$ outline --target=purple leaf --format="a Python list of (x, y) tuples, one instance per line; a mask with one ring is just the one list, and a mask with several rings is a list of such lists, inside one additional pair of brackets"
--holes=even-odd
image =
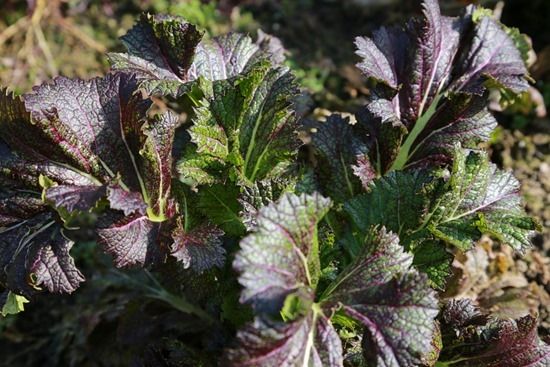
[(330, 197), (338, 201), (345, 201), (361, 191), (361, 187), (360, 182), (354, 174), (354, 170), (353, 166), (357, 163), (359, 158), (366, 159), (367, 146), (354, 134), (353, 126), (349, 123), (349, 119), (335, 114), (328, 117), (325, 122), (320, 122), (312, 121), (305, 124), (309, 131), (311, 138), (311, 143), (320, 159), (319, 165), (319, 169), (322, 180), (326, 185), (325, 190)]
[(232, 266), (240, 273), (239, 282), (244, 288), (241, 294), (241, 302), (251, 303), (259, 311), (264, 309), (269, 310), (280, 308), (286, 296), (303, 286), (311, 286), (314, 281), (311, 277), (306, 259), (314, 247), (319, 246), (315, 242), (317, 230), (316, 224), (323, 217), (330, 207), (330, 201), (318, 195), (311, 196), (286, 194), (282, 196), (278, 203), (271, 204), (261, 209), (257, 219), (257, 226), (255, 232), (244, 238), (240, 243), (241, 250), (237, 254)]
[(485, 81), (491, 80), (515, 93), (525, 92), (529, 86), (526, 80), (528, 73), (519, 51), (511, 38), (497, 21), (489, 17), (482, 17), (479, 23), (475, 25), (474, 36), (465, 55), (459, 67), (459, 77), (452, 86), (452, 90), (481, 95), (486, 88)]
[(238, 347), (227, 351), (224, 360), (224, 365), (233, 366), (260, 366), (271, 367), (288, 366), (339, 367), (343, 366), (342, 353), (342, 348), (339, 336), (335, 330), (325, 317), (321, 315), (315, 316), (313, 314), (290, 323), (284, 323), (258, 317), (253, 323), (246, 326), (238, 332), (237, 337)]
[(409, 129), (431, 104), (436, 96), (446, 85), (449, 81), (449, 75), (454, 57), (457, 53), (462, 29), (461, 20), (441, 16), (438, 0), (426, 0), (422, 3), (423, 17), (415, 20), (409, 24), (411, 36), (414, 40), (414, 54), (408, 65), (408, 80), (401, 80), (404, 89), (400, 92), (401, 112), (401, 118)]
[(111, 224), (102, 228), (98, 228), (97, 232), (99, 239), (99, 243), (103, 246), (106, 251), (114, 257), (114, 262), (117, 267), (126, 267), (134, 265), (149, 265), (158, 261), (162, 255), (159, 246), (159, 230), (160, 224), (151, 222), (146, 216), (137, 213), (118, 220), (113, 220)]
[(356, 164), (352, 166), (353, 171), (354, 175), (359, 178), (364, 189), (367, 190), (370, 186), (370, 185), (376, 177), (376, 170), (372, 165), (368, 156), (369, 155), (358, 156)]
[[(363, 353), (368, 361), (380, 366), (408, 366), (421, 363), (423, 359), (432, 349), (432, 339), (436, 328), (434, 320), (438, 313), (437, 300), (433, 291), (429, 288), (427, 278), (411, 268), (413, 255), (405, 254), (396, 235), (386, 233), (384, 229), (378, 233), (372, 233), (364, 245), (364, 252), (332, 282), (321, 295), (314, 296), (320, 270), (317, 225), (330, 207), (330, 201), (319, 196), (284, 194), (280, 200), (261, 209), (254, 232), (240, 242), (241, 249), (235, 257), (234, 267), (240, 273), (239, 281), (244, 288), (241, 295), (241, 302), (251, 303), (258, 315), (253, 324), (246, 327), (237, 334), (238, 347), (228, 351), (229, 360), (236, 366), (259, 365), (287, 365), (342, 366), (342, 345), (331, 323), (330, 316), (340, 309), (365, 327), (363, 342)], [(278, 313), (284, 317), (285, 323), (266, 321)]]
[(141, 158), (141, 173), (146, 179), (144, 180), (145, 190), (150, 200), (149, 204), (154, 214), (162, 218), (169, 216), (170, 207), (170, 194), (172, 175), (172, 145), (176, 129), (179, 125), (179, 121), (178, 116), (174, 113), (166, 113), (157, 118), (156, 121), (147, 124), (143, 126), (143, 132), (145, 139), (140, 151)]
[(362, 110), (358, 113), (358, 123), (365, 128), (369, 136), (369, 156), (371, 160), (375, 165), (380, 173), (387, 172), (395, 160), (399, 152), (403, 140), (408, 130), (399, 118), (394, 105), (389, 100), (383, 99), (379, 99), (371, 102)]
[(449, 141), (459, 142), (464, 146), (472, 146), (481, 141), (486, 141), (494, 125), (494, 121), (485, 108), (489, 105), (488, 89), (507, 90), (507, 93), (518, 94), (528, 89), (528, 74), (521, 56), (512, 39), (503, 26), (489, 17), (482, 17), (478, 23), (474, 22), (474, 13), (470, 9), (458, 18), (442, 16), (437, 0), (424, 0), (422, 4), (422, 16), (411, 20), (404, 29), (394, 28), (375, 31), (371, 39), (357, 38), (358, 54), (363, 60), (357, 66), (367, 77), (380, 83), (374, 85), (370, 99), (360, 118), (370, 135), (370, 157), (382, 174), (393, 168), (401, 169), (410, 161), (416, 164), (446, 164), (452, 159), (452, 152), (449, 148)]
[(451, 300), (444, 308), (442, 313), (443, 319), (442, 326), (446, 332), (443, 341), (443, 348), (440, 360), (444, 363), (448, 360), (453, 360), (455, 365), (459, 367), (544, 367), (550, 365), (550, 345), (542, 341), (537, 334), (537, 319), (529, 315), (516, 320), (491, 318), (483, 313), (468, 298), (458, 300)]
[(35, 256), (35, 259), (31, 267), (31, 273), (35, 279), (35, 286), (43, 285), (52, 293), (71, 293), (79, 287), (80, 283), (84, 281), (84, 277), (76, 267), (74, 261), (69, 252), (74, 243), (61, 235), (57, 235), (46, 245), (39, 248)]
[(183, 264), (185, 268), (190, 268), (199, 273), (216, 266), (221, 268), (223, 266), (226, 252), (224, 248), (222, 239), (224, 232), (218, 228), (210, 224), (200, 225), (186, 233), (180, 221), (177, 226), (172, 235), (174, 241), (171, 254)]
[(380, 233), (372, 234), (373, 238), (365, 245), (365, 252), (356, 259), (329, 287), (321, 298), (325, 309), (340, 307), (349, 315), (365, 327), (365, 333), (363, 339), (363, 353), (367, 361), (376, 361), (376, 366), (409, 366), (421, 363), (421, 357), (430, 352), (432, 339), (435, 329), (434, 319), (439, 312), (435, 292), (428, 287), (426, 277), (411, 269), (412, 255), (405, 253), (399, 244), (398, 237), (382, 229)]
[(137, 23), (121, 40), (127, 49), (129, 54), (112, 53), (108, 55), (113, 69), (135, 73), (142, 82), (142, 86), (150, 93), (170, 94), (176, 96), (182, 93), (184, 84), (189, 78), (188, 73), (195, 55), (195, 50), (202, 37), (202, 32), (198, 31), (195, 26), (186, 22), (182, 17), (143, 14)]
[(211, 81), (228, 79), (246, 71), (261, 60), (270, 59), (276, 64), (280, 64), (284, 58), (284, 51), (278, 39), (261, 33), (257, 43), (253, 42), (250, 37), (240, 34), (230, 34), (209, 39), (202, 39), (203, 34), (180, 17), (161, 15), (143, 15), (136, 25), (121, 39), (128, 50), (128, 54), (116, 53), (108, 54), (113, 69), (136, 74), (142, 87), (150, 94), (168, 95), (176, 97), (190, 91), (191, 83), (201, 76)]
[(415, 149), (409, 159), (408, 166), (426, 166), (433, 164), (450, 163), (456, 142), (460, 141), (465, 148), (476, 148), (480, 142), (488, 141), (492, 132), (497, 125), (496, 120), (486, 107), (486, 101), (485, 97), (472, 96), (461, 94), (450, 98), (444, 102), (444, 106), (438, 109), (428, 122), (425, 128), (415, 141)]
[(89, 185), (83, 185), (79, 186), (75, 185), (57, 185), (59, 186), (54, 186), (46, 190), (45, 198), (57, 208), (63, 208), (69, 212), (78, 211), (85, 211), (93, 207), (98, 200), (105, 196), (105, 186)]
[(65, 155), (61, 162), (71, 165), (101, 180), (111, 179), (115, 173), (120, 173), (128, 186), (137, 187), (137, 181), (131, 159), (130, 147), (134, 148), (140, 135), (140, 126), (144, 123), (145, 114), (151, 103), (134, 94), (136, 87), (136, 82), (132, 77), (119, 74), (110, 74), (103, 78), (98, 78), (87, 81), (59, 77), (51, 84), (45, 84), (34, 89), (32, 93), (25, 96), (25, 106), (32, 116), (33, 123), (40, 127), (53, 143), (62, 147)]
[(0, 282), (7, 288), (17, 293), (29, 297), (36, 293), (39, 286), (44, 285), (51, 293), (72, 293), (85, 278), (75, 266), (74, 261), (69, 253), (73, 242), (62, 236), (60, 226), (55, 221), (52, 214), (48, 212), (48, 208), (44, 205), (41, 212), (37, 213), (35, 207), (31, 210), (16, 223), (4, 229), (0, 238)]
[(112, 185), (107, 188), (107, 197), (111, 209), (123, 211), (126, 216), (129, 216), (134, 213), (145, 214), (147, 206), (143, 200), (141, 193), (137, 192), (131, 192), (127, 191), (118, 185)]
[[(150, 263), (164, 255), (158, 240), (160, 223), (174, 215), (175, 206), (171, 196), (172, 142), (179, 123), (176, 114), (166, 113), (149, 121), (147, 113), (152, 101), (143, 99), (137, 91), (138, 85), (134, 76), (123, 74), (110, 74), (105, 77), (85, 81), (76, 79), (58, 78), (52, 83), (37, 87), (22, 99), (4, 93), (0, 99), (1, 137), (16, 154), (4, 154), (0, 160), (2, 169), (1, 182), (5, 185), (18, 188), (22, 186), (39, 192), (44, 185), (44, 197), (64, 218), (67, 212), (91, 210), (99, 200), (107, 197), (111, 209), (123, 212), (126, 216), (113, 212), (104, 215), (112, 220), (99, 229), (99, 235), (107, 250), (116, 256), (115, 263), (122, 266)], [(32, 131), (32, 138), (27, 140), (19, 139), (24, 129)], [(53, 263), (44, 261), (45, 266)], [(14, 220), (6, 217), (7, 222)]]

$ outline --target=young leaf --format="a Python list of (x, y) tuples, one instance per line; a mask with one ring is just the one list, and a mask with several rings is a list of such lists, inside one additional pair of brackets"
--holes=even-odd
[[(203, 80), (201, 87), (205, 96), (196, 112), (196, 116), (190, 129), (191, 141), (197, 145), (196, 151), (184, 155), (178, 166), (182, 181), (196, 185), (214, 181), (207, 172), (220, 171), (220, 165), (233, 169), (239, 181), (252, 182), (266, 178), (282, 165), (287, 164), (295, 156), (298, 145), (297, 137), (294, 132), (295, 128), (295, 118), (291, 107), (292, 101), (298, 92), (293, 78), (287, 68), (274, 68), (267, 62), (262, 62), (243, 75), (231, 79), (212, 82)], [(192, 182), (199, 176), (200, 181)]]
[(186, 232), (180, 220), (177, 226), (172, 233), (172, 237), (174, 241), (171, 250), (171, 254), (183, 264), (184, 268), (190, 268), (199, 274), (215, 266), (222, 267), (225, 260), (225, 252), (222, 239), (224, 232), (218, 228), (210, 224), (205, 224)]
[(245, 231), (245, 227), (239, 216), (241, 208), (238, 201), (239, 191), (238, 187), (234, 185), (219, 185), (208, 186), (202, 187), (199, 193), (197, 208), (215, 224), (219, 226), (226, 234), (233, 236), (241, 236)]
[(438, 313), (437, 300), (433, 291), (427, 286), (426, 277), (411, 269), (412, 256), (404, 252), (397, 236), (382, 230), (367, 242), (365, 250), (328, 288), (321, 297), (321, 305), (325, 307), (341, 307), (345, 313), (356, 320), (366, 328), (363, 338), (363, 353), (366, 360), (371, 361), (378, 366), (409, 366), (421, 363), (421, 358), (430, 351), (435, 328), (434, 319)]
[(355, 175), (354, 168), (360, 158), (365, 157), (367, 150), (366, 145), (354, 135), (353, 128), (349, 123), (349, 119), (343, 118), (339, 115), (332, 115), (324, 122), (311, 122), (306, 125), (311, 136), (311, 143), (314, 148), (321, 159), (319, 163), (319, 170), (323, 177), (321, 181), (325, 184), (325, 189), (332, 199), (342, 202), (360, 192), (362, 188), (360, 182)]
[(8, 291), (4, 291), (0, 296), (0, 304), (2, 307), (0, 311), (0, 315), (4, 317), (8, 315), (13, 315), (18, 313), (24, 311), (24, 304), (29, 302), (25, 297), (18, 295)]
[(414, 254), (413, 265), (420, 271), (428, 276), (431, 285), (434, 289), (441, 290), (445, 290), (446, 285), (446, 281), (452, 274), (451, 264), (454, 258), (453, 254), (448, 251), (443, 243), (440, 241), (425, 239), (414, 250)]
[(382, 29), (374, 33), (372, 39), (357, 38), (358, 54), (364, 59), (358, 66), (368, 78), (377, 82), (370, 101), (360, 119), (369, 131), (371, 140), (370, 155), (382, 174), (391, 168), (400, 169), (409, 163), (420, 162), (428, 159), (437, 164), (448, 163), (452, 155), (449, 141), (459, 142), (464, 146), (471, 146), (486, 139), (494, 126), (494, 121), (485, 108), (488, 104), (487, 90), (495, 86), (516, 95), (526, 91), (528, 74), (520, 54), (507, 31), (491, 18), (485, 16), (479, 23), (473, 22), (473, 11), (468, 11), (458, 18), (442, 17), (437, 0), (425, 0), (422, 4), (422, 17), (414, 19), (403, 29)]
[(261, 37), (256, 45), (248, 36), (240, 34), (230, 34), (210, 39), (203, 39), (203, 32), (197, 30), (195, 26), (176, 16), (143, 14), (138, 22), (121, 40), (128, 50), (128, 54), (116, 53), (109, 54), (112, 69), (136, 74), (147, 93), (177, 97), (189, 91), (193, 82), (201, 76), (211, 81), (228, 79), (247, 71), (254, 65), (262, 60), (271, 59), (276, 63), (281, 63), (281, 51), (277, 48), (269, 48), (270, 42)]
[(479, 367), (483, 366), (494, 367), (540, 367), (547, 366), (550, 362), (550, 345), (542, 341), (537, 334), (537, 319), (529, 315), (516, 320), (508, 320), (492, 319), (482, 313), (474, 306), (470, 300), (464, 300), (453, 300), (445, 306), (443, 313), (444, 328), (451, 332), (443, 341), (442, 362), (449, 361), (454, 365), (461, 367)]

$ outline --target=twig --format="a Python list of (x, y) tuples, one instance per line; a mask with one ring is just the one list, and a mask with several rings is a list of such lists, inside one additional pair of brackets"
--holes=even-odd
[(57, 20), (58, 24), (63, 28), (73, 35), (73, 36), (81, 41), (87, 46), (93, 49), (99, 53), (105, 53), (107, 50), (105, 46), (92, 38), (71, 23), (63, 18)]
[(17, 34), (18, 31), (26, 26), (29, 20), (29, 19), (25, 16), (16, 21), (16, 22), (8, 27), (0, 33), (0, 46), (1, 46), (10, 39)]
[(34, 26), (34, 31), (37, 41), (39, 47), (44, 55), (46, 59), (49, 70), (52, 75), (57, 75), (58, 71), (52, 54), (44, 35), (41, 26)]

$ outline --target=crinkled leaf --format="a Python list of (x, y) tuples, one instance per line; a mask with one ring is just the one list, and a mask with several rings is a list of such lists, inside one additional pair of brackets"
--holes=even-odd
[(124, 212), (126, 216), (136, 213), (145, 214), (147, 206), (140, 192), (130, 192), (119, 186), (120, 185), (110, 185), (107, 189), (107, 198), (109, 202), (110, 207), (115, 210), (119, 210)]
[(108, 54), (113, 69), (135, 73), (142, 82), (142, 86), (148, 93), (177, 96), (186, 91), (186, 83), (189, 79), (189, 71), (195, 55), (195, 50), (202, 38), (202, 32), (198, 31), (195, 26), (187, 22), (183, 18), (174, 16), (143, 14), (137, 23), (121, 40), (129, 54), (114, 53)]
[(478, 307), (474, 305), (471, 299), (452, 299), (444, 306), (442, 314), (443, 321), (448, 325), (458, 329), (472, 325), (484, 325), (487, 321), (488, 317), (482, 314)]
[(322, 181), (326, 191), (333, 199), (341, 202), (346, 200), (361, 192), (361, 185), (355, 174), (354, 168), (357, 163), (359, 158), (364, 158), (367, 151), (366, 145), (359, 139), (355, 136), (352, 125), (348, 124), (350, 120), (339, 115), (332, 115), (324, 122), (309, 122), (306, 126), (309, 130), (311, 138), (311, 143), (320, 159), (319, 166), (319, 171), (322, 175)]
[(373, 181), (370, 186), (371, 191), (353, 198), (345, 204), (345, 210), (351, 218), (356, 228), (363, 233), (368, 233), (372, 226), (382, 225), (403, 238), (411, 231), (419, 227), (429, 207), (430, 199), (428, 191), (432, 178), (424, 172), (418, 171), (405, 172), (395, 171), (379, 179)]
[(286, 296), (302, 287), (315, 286), (315, 271), (319, 271), (310, 262), (318, 258), (317, 224), (330, 208), (330, 201), (316, 194), (312, 196), (304, 195), (298, 196), (291, 194), (284, 194), (280, 200), (261, 209), (257, 221), (256, 231), (244, 238), (240, 243), (241, 249), (236, 256), (233, 265), (236, 270), (240, 273), (239, 282), (244, 288), (241, 295), (241, 302), (252, 303), (257, 310), (279, 310)]
[(74, 261), (69, 252), (74, 243), (60, 234), (54, 234), (55, 237), (51, 237), (45, 246), (41, 246), (38, 250), (31, 268), (31, 278), (33, 278), (35, 286), (43, 286), (47, 288), (49, 292), (56, 293), (71, 293), (77, 289), (80, 283), (84, 281), (84, 277), (75, 266)]
[(362, 59), (358, 66), (368, 78), (377, 81), (369, 102), (359, 119), (370, 133), (370, 156), (380, 174), (392, 168), (401, 169), (410, 160), (417, 163), (429, 161), (437, 164), (448, 163), (452, 157), (452, 142), (459, 142), (464, 146), (472, 146), (487, 139), (495, 124), (494, 120), (486, 111), (489, 101), (487, 89), (504, 89), (513, 95), (526, 91), (528, 74), (518, 49), (504, 27), (489, 17), (484, 17), (478, 22), (472, 21), (473, 13), (470, 9), (458, 18), (442, 17), (437, 0), (425, 0), (422, 4), (422, 16), (409, 22), (404, 29), (394, 28), (375, 31), (371, 39), (357, 38), (358, 54)]
[(42, 212), (30, 211), (21, 217), (19, 222), (13, 224), (9, 227), (3, 228), (0, 238), (0, 280), (6, 288), (20, 295), (31, 296), (42, 286), (46, 287), (51, 293), (72, 293), (85, 278), (75, 266), (74, 261), (69, 252), (74, 243), (62, 236), (60, 226), (56, 222), (46, 206), (42, 206)]
[(324, 316), (311, 314), (291, 323), (285, 323), (257, 317), (254, 322), (238, 332), (237, 337), (238, 347), (227, 351), (224, 362), (229, 366), (250, 366), (283, 367), (305, 366), (316, 367), (336, 367), (343, 366), (342, 355), (342, 348), (339, 336), (328, 320)]
[(444, 327), (450, 331), (444, 341), (441, 358), (442, 364), (447, 360), (454, 360), (453, 365), (464, 367), (540, 367), (547, 366), (550, 362), (550, 345), (542, 341), (537, 334), (537, 319), (529, 315), (516, 320), (506, 319), (494, 319), (482, 314), (470, 301), (471, 300), (452, 300), (443, 311)]
[[(342, 347), (326, 315), (333, 315), (335, 310), (341, 308), (365, 327), (364, 353), (370, 363), (389, 366), (408, 366), (420, 362), (431, 349), (431, 342), (435, 327), (434, 319), (438, 312), (436, 297), (428, 286), (427, 279), (411, 268), (412, 256), (403, 252), (396, 236), (382, 231), (372, 235), (371, 240), (364, 244), (362, 254), (331, 283), (315, 304), (314, 294), (317, 286), (316, 276), (319, 272), (319, 249), (317, 224), (330, 208), (330, 201), (319, 196), (284, 194), (280, 200), (261, 209), (255, 231), (241, 241), (241, 249), (236, 256), (233, 267), (240, 273), (239, 282), (244, 286), (240, 301), (252, 304), (258, 314), (271, 315), (279, 311), (286, 323), (275, 323), (284, 330), (291, 329), (300, 341), (287, 350), (289, 338), (274, 331), (268, 334), (264, 332), (262, 315), (258, 317), (254, 325), (249, 326), (238, 335), (240, 347), (229, 352), (230, 356), (243, 365), (294, 365), (307, 359), (308, 365), (342, 366)], [(260, 347), (250, 349), (251, 344)], [(305, 351), (297, 346), (305, 346)], [(314, 342), (321, 339), (324, 343)]]
[(531, 246), (530, 239), (539, 225), (532, 219), (526, 215), (521, 204), (520, 185), (510, 172), (499, 171), (494, 164), (490, 163), (486, 153), (466, 152), (456, 148), (455, 159), (451, 175), (445, 187), (445, 191), (432, 214), (427, 228), (437, 237), (462, 249), (469, 249), (480, 236), (480, 232), (491, 234), (519, 251), (524, 251)]
[(342, 347), (338, 335), (326, 317), (317, 309), (311, 308), (313, 297), (312, 287), (316, 287), (315, 273), (319, 271), (315, 263), (318, 259), (317, 224), (330, 208), (330, 201), (316, 194), (312, 196), (304, 195), (284, 194), (278, 202), (264, 207), (260, 210), (255, 231), (241, 241), (241, 249), (234, 260), (234, 268), (240, 273), (239, 280), (244, 289), (241, 295), (241, 302), (251, 303), (258, 313), (271, 314), (278, 312), (289, 298), (298, 301), (305, 309), (298, 309), (291, 322), (270, 321), (269, 316), (258, 316), (254, 323), (246, 327), (237, 334), (238, 348), (229, 350), (227, 354), (230, 365), (241, 366), (253, 365), (272, 366), (293, 366), (297, 365), (318, 366), (342, 366)]
[[(182, 181), (198, 185), (210, 181), (207, 172), (219, 170), (221, 163), (227, 168), (232, 168), (239, 180), (250, 182), (266, 178), (281, 166), (287, 164), (296, 154), (298, 143), (297, 137), (294, 131), (296, 126), (295, 117), (291, 108), (292, 100), (298, 92), (293, 78), (287, 69), (282, 67), (274, 68), (267, 62), (262, 62), (245, 74), (231, 79), (212, 82), (203, 80), (201, 87), (205, 96), (196, 112), (196, 116), (190, 129), (191, 140), (197, 145), (196, 151), (187, 152), (181, 160), (178, 167)], [(201, 181), (193, 182), (197, 178)]]
[(265, 48), (265, 43), (263, 49), (253, 42), (249, 36), (236, 33), (226, 35), (217, 37), (210, 39), (204, 39), (197, 47), (195, 60), (189, 72), (190, 78), (195, 79), (202, 77), (212, 81), (228, 79), (240, 74), (245, 73), (253, 66), (260, 61), (271, 58), (270, 51), (276, 51), (276, 59), (280, 59), (280, 54), (278, 50), (269, 50), (269, 48)]
[(356, 164), (352, 166), (353, 172), (355, 176), (359, 178), (364, 189), (367, 191), (371, 183), (376, 177), (376, 171), (371, 162), (368, 155), (362, 155), (357, 158)]
[(421, 363), (422, 359), (431, 349), (431, 343), (435, 328), (434, 320), (439, 311), (435, 294), (428, 286), (426, 277), (411, 269), (413, 259), (412, 255), (405, 253), (399, 243), (397, 236), (382, 229), (379, 233), (372, 234), (369, 243), (365, 244), (365, 250), (329, 287), (321, 298), (323, 307), (330, 308), (341, 307), (345, 313), (356, 320), (366, 328), (363, 338), (363, 353), (369, 364), (380, 366), (409, 366)]
[(171, 151), (174, 132), (179, 123), (176, 115), (167, 112), (148, 123), (146, 113), (152, 102), (143, 99), (135, 93), (137, 88), (136, 80), (131, 76), (120, 74), (110, 74), (103, 78), (98, 78), (87, 81), (58, 78), (52, 86), (47, 84), (35, 89), (33, 93), (25, 96), (25, 104), (34, 119), (27, 124), (35, 124), (41, 127), (51, 140), (51, 144), (62, 145), (66, 157), (56, 160), (71, 166), (86, 177), (104, 184), (116, 183), (130, 191), (141, 192), (148, 206), (157, 214), (165, 209), (171, 181)]
[(177, 97), (191, 90), (191, 83), (201, 77), (211, 80), (221, 80), (230, 78), (247, 71), (254, 65), (264, 59), (270, 59), (279, 64), (285, 57), (276, 39), (262, 35), (255, 44), (249, 36), (241, 34), (230, 34), (213, 38), (203, 38), (202, 32), (198, 31), (195, 26), (176, 16), (144, 14), (138, 22), (121, 40), (128, 50), (128, 54), (118, 53), (110, 53), (109, 58), (113, 69), (134, 73), (138, 76), (142, 87), (149, 93)]
[(424, 240), (419, 246), (414, 249), (414, 254), (413, 265), (420, 271), (427, 274), (432, 287), (438, 290), (445, 290), (446, 281), (452, 274), (451, 264), (453, 260), (453, 255), (446, 250), (445, 246), (438, 241)]
[(192, 268), (195, 272), (200, 273), (213, 267), (222, 267), (225, 260), (225, 250), (222, 239), (224, 232), (218, 228), (210, 224), (204, 224), (186, 232), (180, 221), (172, 234), (174, 242), (171, 249), (171, 254), (183, 264), (184, 268)]
[[(128, 145), (138, 145), (136, 141), (140, 134), (138, 127), (143, 121), (145, 114), (151, 103), (133, 94), (136, 88), (135, 80), (125, 75), (117, 74), (85, 81), (59, 77), (51, 84), (45, 84), (34, 89), (32, 93), (24, 96), (25, 106), (32, 116), (32, 123), (40, 127), (50, 140), (50, 146), (56, 144), (62, 147), (65, 156), (54, 160), (67, 164), (95, 177), (100, 180), (106, 179), (119, 172), (128, 186), (135, 186), (137, 182), (129, 153)], [(20, 149), (17, 145), (12, 149)]]
[(295, 182), (287, 177), (274, 178), (274, 179), (259, 181), (255, 182), (251, 187), (244, 187), (238, 201), (242, 207), (240, 214), (243, 223), (248, 231), (255, 229), (257, 224), (257, 216), (259, 209), (275, 201), (285, 192), (292, 192), (295, 185)]
[(126, 267), (134, 265), (139, 265), (146, 266), (158, 262), (162, 257), (162, 253), (159, 247), (159, 230), (160, 224), (151, 222), (148, 217), (139, 213), (128, 216), (120, 217), (114, 215), (99, 228), (97, 230), (99, 242), (110, 255), (114, 256), (114, 264), (118, 267)]
[[(9, 95), (3, 95), (0, 103), (3, 128), (0, 135), (18, 155), (4, 155), (0, 163), (2, 182), (13, 187), (27, 186), (35, 190), (44, 188), (44, 197), (64, 219), (67, 212), (91, 210), (101, 198), (106, 197), (113, 212), (105, 215), (108, 219), (100, 228), (100, 238), (107, 250), (115, 255), (117, 264), (121, 266), (149, 263), (163, 255), (157, 235), (160, 226), (155, 223), (164, 221), (174, 214), (174, 205), (170, 196), (172, 173), (172, 144), (179, 119), (175, 114), (165, 113), (149, 121), (146, 114), (152, 102), (142, 98), (137, 92), (138, 85), (134, 76), (123, 74), (110, 74), (105, 77), (84, 81), (76, 79), (58, 78), (51, 84), (45, 84), (36, 88), (22, 100)], [(63, 259), (69, 255), (61, 252), (68, 244), (62, 246), (60, 240), (50, 249), (43, 247), (41, 273), (57, 272), (56, 266), (63, 268), (65, 263), (55, 264), (47, 256), (56, 256)], [(34, 138), (26, 141), (19, 138), (22, 129), (32, 130)], [(125, 217), (115, 211), (124, 212)]]
[(199, 200), (197, 204), (198, 209), (208, 217), (212, 222), (220, 227), (227, 234), (233, 236), (241, 236), (245, 231), (244, 225), (239, 215), (241, 208), (238, 199), (239, 191), (238, 187), (231, 185), (224, 186), (220, 184), (212, 186), (202, 187), (199, 193)]

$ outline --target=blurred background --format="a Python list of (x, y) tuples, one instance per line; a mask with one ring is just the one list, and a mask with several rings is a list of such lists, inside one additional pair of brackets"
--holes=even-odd
[[(356, 36), (367, 35), (382, 25), (399, 23), (418, 10), (418, 0), (179, 0), (0, 0), (0, 84), (20, 93), (29, 92), (33, 87), (58, 75), (86, 78), (102, 75), (109, 70), (105, 52), (123, 51), (119, 37), (125, 33), (142, 12), (178, 14), (215, 36), (233, 31), (250, 33), (254, 38), (260, 29), (281, 39), (287, 51), (287, 64), (293, 70), (304, 90), (300, 103), (300, 115), (321, 117), (333, 112), (354, 113), (363, 105), (369, 92), (362, 77), (356, 68), (353, 41)], [(170, 294), (195, 285), (186, 283), (185, 273), (170, 269), (153, 277), (145, 271), (114, 272), (109, 262), (91, 243), (75, 248), (74, 255), (88, 280), (78, 292), (68, 297), (45, 295), (28, 305), (25, 313), (0, 319), (0, 366), (100, 366), (155, 365), (178, 366), (196, 365), (192, 350), (167, 337), (166, 333), (178, 335), (180, 328), (192, 328), (194, 320), (183, 318)], [(456, 14), (467, 4), (476, 3), (492, 9), (505, 25), (516, 27), (529, 36), (534, 50), (529, 61), (531, 75), (536, 82), (528, 96), (510, 106), (502, 106), (495, 102), (493, 108), (501, 125), (495, 132), (489, 147), (494, 162), (501, 167), (512, 170), (521, 182), (528, 211), (541, 221), (545, 231), (535, 238), (535, 249), (521, 258), (488, 238), (481, 241), (475, 249), (454, 261), (455, 274), (447, 292), (449, 296), (463, 295), (475, 298), (485, 307), (503, 316), (518, 317), (530, 312), (540, 313), (540, 335), (550, 336), (550, 122), (546, 110), (550, 105), (550, 0), (469, 1), (463, 0), (441, 0), (442, 11), (448, 15)], [(163, 361), (155, 364), (146, 360)]]

